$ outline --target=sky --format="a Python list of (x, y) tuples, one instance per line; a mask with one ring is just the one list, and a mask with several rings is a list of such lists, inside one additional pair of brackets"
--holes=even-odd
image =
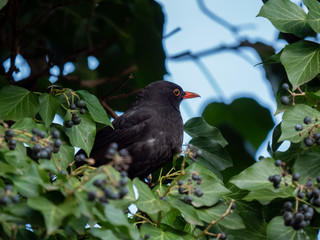
[[(274, 43), (277, 36), (277, 31), (267, 19), (260, 17), (256, 17), (262, 5), (262, 1), (247, 0), (243, 1), (233, 0), (223, 1), (201, 0), (156, 0), (162, 7), (165, 16), (164, 37), (178, 28), (181, 29), (174, 34), (164, 38), (163, 43), (167, 56), (166, 65), (168, 73), (163, 79), (179, 84), (184, 90), (198, 93), (202, 98), (187, 100), (182, 103), (181, 110), (184, 122), (193, 117), (200, 116), (206, 105), (214, 101), (230, 103), (235, 99), (241, 97), (252, 97), (263, 106), (268, 108), (273, 116), (276, 110), (276, 104), (270, 84), (266, 80), (262, 65), (254, 66), (261, 61), (256, 52), (251, 49), (242, 48), (240, 52), (230, 51), (224, 51), (217, 54), (209, 55), (200, 58), (201, 63), (205, 66), (210, 76), (204, 73), (193, 60), (174, 60), (169, 57), (187, 51), (195, 53), (224, 45), (235, 45), (241, 40), (248, 40), (252, 42), (260, 41), (272, 45), (279, 50), (286, 44), (281, 42)], [(240, 27), (239, 33), (235, 34), (225, 27), (214, 21), (200, 10), (198, 2), (202, 2), (209, 10), (233, 26)], [(261, 155), (268, 155), (266, 147), (272, 133), (260, 148), (256, 155), (257, 159)], [(281, 122), (281, 115), (277, 115), (274, 119), (275, 123)], [(183, 142), (187, 142), (190, 138), (186, 134)]]

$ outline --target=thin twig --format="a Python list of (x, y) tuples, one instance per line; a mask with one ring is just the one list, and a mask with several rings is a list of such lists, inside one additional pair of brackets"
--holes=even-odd
[(113, 109), (108, 106), (104, 101), (100, 101), (100, 102), (104, 108), (107, 112), (107, 113), (111, 115), (111, 117), (115, 119), (119, 117), (118, 116), (113, 110)]

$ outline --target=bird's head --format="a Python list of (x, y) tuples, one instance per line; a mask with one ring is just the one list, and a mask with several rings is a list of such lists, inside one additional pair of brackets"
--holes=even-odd
[(163, 81), (157, 81), (150, 84), (143, 89), (137, 97), (137, 99), (140, 103), (142, 101), (146, 103), (146, 104), (150, 104), (156, 107), (157, 105), (161, 105), (165, 106), (172, 105), (178, 110), (179, 110), (179, 106), (182, 100), (185, 99), (191, 98), (200, 97), (198, 94), (191, 92), (184, 91), (179, 85), (167, 81), (161, 80)]

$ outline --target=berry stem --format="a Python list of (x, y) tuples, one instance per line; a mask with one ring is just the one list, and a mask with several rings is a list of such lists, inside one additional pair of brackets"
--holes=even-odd
[(220, 216), (217, 220), (213, 220), (201, 233), (194, 237), (198, 239), (202, 236), (206, 234), (208, 235), (212, 234), (209, 231), (210, 228), (215, 224), (220, 221), (228, 215), (234, 211), (231, 208), (233, 204), (236, 201), (233, 199), (231, 199), (231, 201), (229, 205), (227, 211), (226, 209), (225, 213)]

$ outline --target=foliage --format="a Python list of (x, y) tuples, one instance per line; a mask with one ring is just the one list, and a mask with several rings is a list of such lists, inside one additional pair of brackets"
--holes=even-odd
[[(297, 40), (287, 45), (277, 54), (271, 56), (258, 49), (262, 44), (252, 44), (262, 58), (267, 77), (282, 79), (275, 95), (278, 106), (277, 113), (284, 112), (282, 122), (273, 129), (272, 142), (268, 145), (269, 157), (262, 157), (256, 162), (254, 158), (256, 152), (274, 125), (270, 112), (251, 99), (245, 98), (235, 100), (228, 105), (223, 103), (211, 103), (205, 108), (201, 117), (191, 119), (185, 123), (185, 131), (193, 138), (182, 154), (146, 179), (128, 179), (125, 172), (120, 173), (110, 164), (96, 169), (92, 167), (92, 159), (86, 159), (87, 165), (75, 168), (74, 147), (82, 148), (87, 154), (91, 151), (96, 131), (107, 125), (111, 126), (110, 115), (114, 117), (112, 108), (119, 111), (124, 110), (138, 89), (159, 78), (165, 73), (163, 50), (161, 46), (163, 16), (159, 5), (151, 1), (52, 1), (48, 4), (38, 0), (32, 4), (13, 0), (0, 3), (1, 34), (9, 38), (0, 38), (1, 85), (0, 94), (0, 235), (2, 239), (205, 239), (213, 238), (228, 239), (316, 239), (320, 218), (320, 180), (319, 147), (320, 143), (319, 120), (319, 45), (314, 37), (319, 31), (320, 2), (313, 0), (302, 1), (309, 10), (306, 14), (302, 8), (288, 0), (267, 0), (258, 15), (267, 18), (283, 34), (295, 35)], [(30, 76), (15, 82), (12, 77), (19, 71), (13, 62), (18, 51), (31, 67)], [(65, 62), (73, 62), (75, 71), (65, 75), (62, 70), (53, 86), (48, 80), (51, 75), (49, 71), (54, 65), (64, 69)], [(101, 65), (94, 70), (89, 70), (87, 62), (87, 56), (95, 56)], [(291, 146), (285, 151), (280, 151), (279, 147), (286, 140)], [(114, 163), (125, 157), (116, 151), (113, 155)], [(12, 64), (6, 72), (2, 67), (7, 58)], [(305, 216), (304, 220), (297, 220), (299, 214)], [(138, 210), (133, 211), (132, 203)], [(56, 116), (60, 121), (53, 121)]]

